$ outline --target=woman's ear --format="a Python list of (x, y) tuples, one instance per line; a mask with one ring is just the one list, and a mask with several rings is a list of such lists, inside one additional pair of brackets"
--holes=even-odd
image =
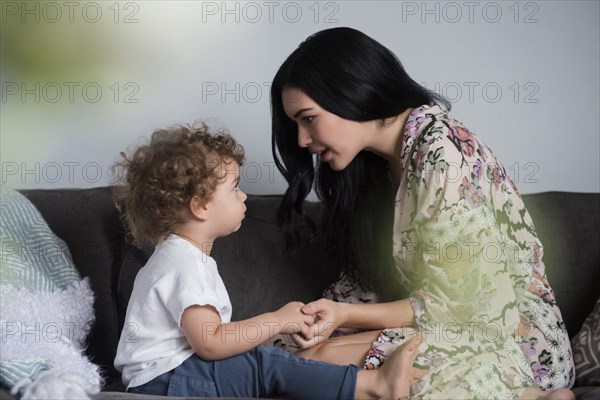
[(192, 215), (197, 218), (203, 221), (208, 219), (208, 208), (206, 204), (202, 203), (198, 197), (195, 196), (190, 199), (189, 205), (189, 209)]

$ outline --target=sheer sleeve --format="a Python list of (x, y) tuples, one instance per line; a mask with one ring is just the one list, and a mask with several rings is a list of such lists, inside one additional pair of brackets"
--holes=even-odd
[[(426, 328), (473, 332), (474, 326), (501, 335), (515, 330), (519, 322), (519, 316), (515, 286), (508, 267), (511, 257), (520, 255), (510, 252), (515, 246), (507, 246), (507, 242), (496, 222), (490, 192), (486, 163), (486, 155), (479, 147), (477, 140), (466, 129), (448, 126), (438, 121), (424, 134), (419, 137), (410, 164), (413, 170), (411, 183), (408, 189), (415, 205), (410, 217), (412, 222), (409, 228), (401, 234), (405, 242), (404, 262), (409, 264), (412, 282), (421, 282), (410, 295), (415, 308), (417, 322)], [(434, 322), (445, 326), (431, 326)]]

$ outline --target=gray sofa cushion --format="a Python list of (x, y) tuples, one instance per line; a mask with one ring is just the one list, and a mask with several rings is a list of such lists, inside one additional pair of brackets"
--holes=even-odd
[[(143, 265), (151, 250), (139, 250), (127, 244), (124, 239), (124, 231), (113, 203), (110, 188), (86, 189), (28, 190), (22, 191), (38, 208), (54, 232), (65, 241), (82, 276), (89, 276), (95, 295), (96, 323), (89, 338), (87, 353), (92, 360), (103, 367), (109, 388), (122, 391), (119, 375), (112, 366), (128, 299), (136, 272)], [(290, 300), (306, 301), (319, 297), (324, 289), (338, 277), (339, 267), (328, 257), (320, 236), (307, 248), (293, 256), (283, 253), (283, 241), (275, 216), (280, 196), (249, 196), (247, 202), (248, 209), (244, 223), (238, 232), (215, 243), (213, 253), (231, 296), (236, 320), (255, 314), (272, 310)], [(600, 280), (600, 194), (551, 192), (523, 196), (544, 247), (544, 258), (550, 282), (555, 291), (569, 332), (573, 337), (591, 311), (599, 294), (597, 284)], [(322, 208), (317, 204), (307, 204), (307, 213), (317, 220)]]
[(544, 249), (543, 257), (549, 282), (555, 293), (566, 326), (571, 337), (575, 335), (591, 311), (600, 292), (598, 285), (600, 281), (600, 193), (590, 193), (546, 192), (537, 194), (524, 195), (523, 199), (531, 216)]
[(571, 342), (576, 372), (576, 384), (581, 385), (600, 386), (600, 297), (599, 297), (592, 312), (586, 319), (580, 331), (573, 338)]

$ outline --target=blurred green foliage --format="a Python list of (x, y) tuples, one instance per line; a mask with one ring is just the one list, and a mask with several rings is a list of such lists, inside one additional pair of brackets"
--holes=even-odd
[[(45, 80), (64, 80), (73, 81), (85, 79), (97, 81), (103, 78), (103, 68), (110, 59), (111, 49), (111, 17), (107, 12), (111, 2), (17, 1), (9, 1), (1, 0), (0, 57), (3, 79), (22, 81)], [(103, 11), (100, 17), (97, 13), (98, 9)]]

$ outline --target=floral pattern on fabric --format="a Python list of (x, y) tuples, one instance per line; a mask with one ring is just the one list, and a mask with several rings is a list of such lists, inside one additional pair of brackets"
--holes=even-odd
[[(552, 291), (546, 278), (542, 247), (516, 186), (494, 155), (473, 133), (437, 106), (423, 106), (413, 110), (406, 123), (401, 150), (402, 176), (397, 193), (394, 227), (394, 254), (399, 279), (411, 292), (410, 301), (414, 311), (416, 329), (422, 332), (426, 349), (417, 358), (414, 365), (430, 372), (411, 388), (411, 396), (419, 398), (515, 398), (527, 387), (534, 386), (549, 389), (572, 386), (574, 379), (573, 361), (568, 336)], [(414, 334), (415, 328), (385, 329), (373, 344), (365, 362), (365, 369), (381, 367), (387, 356)]]
[[(341, 272), (340, 279), (323, 292), (323, 297), (330, 300), (352, 304), (363, 304), (378, 303), (378, 296), (373, 292), (368, 290), (355, 279), (344, 272)], [(342, 336), (355, 333), (363, 332), (363, 330), (351, 328), (338, 328), (330, 337)]]

